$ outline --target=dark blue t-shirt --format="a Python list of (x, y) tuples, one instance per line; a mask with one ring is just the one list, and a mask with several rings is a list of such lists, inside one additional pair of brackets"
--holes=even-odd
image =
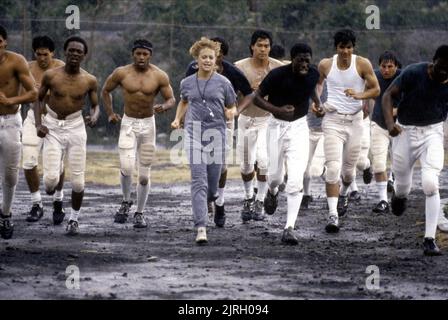
[(398, 119), (399, 123), (406, 125), (425, 126), (445, 121), (447, 114), (448, 92), (448, 84), (441, 84), (430, 79), (428, 73), (428, 62), (424, 62), (409, 65), (391, 84), (399, 87), (401, 91), (401, 98), (398, 104)]
[(310, 101), (319, 79), (319, 73), (317, 69), (314, 65), (311, 65), (308, 73), (305, 77), (296, 75), (292, 69), (292, 63), (271, 70), (258, 87), (259, 95), (263, 97), (268, 96), (268, 100), (273, 106), (282, 107), (286, 105), (293, 105), (295, 109), (293, 119), (280, 119), (282, 120), (293, 121), (305, 116), (308, 112)]
[[(236, 93), (241, 92), (242, 96), (246, 96), (252, 93), (252, 89), (249, 82), (243, 73), (236, 67), (232, 64), (224, 60), (222, 61), (223, 69), (221, 74), (228, 79), (231, 83)], [(186, 72), (186, 77), (187, 77), (197, 72), (198, 70), (197, 61), (192, 61), (189, 65)]]
[[(374, 108), (372, 114), (372, 121), (376, 122), (383, 129), (388, 130), (385, 122), (383, 113), (382, 108), (382, 98), (384, 93), (392, 82), (397, 77), (401, 74), (401, 69), (397, 69), (396, 73), (392, 78), (388, 79), (384, 79), (379, 70), (375, 70), (375, 74), (378, 80), (380, 87), (381, 92), (379, 96), (375, 99), (375, 103)], [(394, 107), (398, 106), (397, 105), (399, 100), (394, 100)]]

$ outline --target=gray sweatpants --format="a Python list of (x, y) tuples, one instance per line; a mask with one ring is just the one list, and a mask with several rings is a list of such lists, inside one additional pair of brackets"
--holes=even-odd
[(207, 164), (204, 163), (200, 164), (190, 164), (191, 174), (191, 186), (192, 208), (195, 228), (204, 227), (207, 225), (207, 201), (214, 201), (217, 197), (218, 184), (220, 177), (222, 164)]

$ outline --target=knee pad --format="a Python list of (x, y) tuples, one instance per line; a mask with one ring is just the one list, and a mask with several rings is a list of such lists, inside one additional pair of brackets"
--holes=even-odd
[(411, 184), (398, 184), (395, 182), (394, 184), (395, 196), (399, 198), (404, 198), (408, 196), (410, 192), (411, 188)]
[(373, 173), (380, 173), (385, 172), (387, 168), (386, 167), (386, 163), (382, 162), (384, 161), (379, 161), (378, 159), (374, 159), (374, 161), (372, 163), (372, 167)]
[(260, 174), (261, 175), (267, 175), (268, 171), (267, 166), (267, 160), (265, 159), (260, 159), (262, 160), (257, 160), (257, 165), (258, 171)]
[(327, 167), (326, 174), (326, 182), (330, 184), (336, 184), (339, 182), (340, 172), (340, 162), (338, 161), (328, 161), (326, 164), (326, 169)]
[(10, 187), (14, 187), (17, 185), (18, 179), (18, 168), (6, 168), (5, 172), (4, 181), (5, 186)]
[(45, 175), (44, 174), (44, 179), (45, 189), (47, 194), (53, 194), (59, 182), (59, 175), (57, 172), (53, 172)]
[(140, 167), (139, 169), (139, 173), (138, 178), (139, 184), (144, 185), (148, 185), (150, 182), (150, 168), (146, 167)]
[(84, 189), (85, 184), (84, 181), (84, 173), (72, 173), (71, 179), (72, 189), (74, 192), (79, 193), (83, 191)]
[(241, 163), (240, 168), (242, 174), (246, 175), (251, 174), (254, 170), (254, 164)]
[(355, 170), (345, 169), (342, 170), (342, 175), (343, 181), (347, 183), (351, 183), (354, 180), (355, 176)]
[(422, 187), (423, 191), (426, 196), (432, 196), (438, 193), (439, 191), (439, 186), (438, 175), (434, 173), (427, 173), (423, 172), (422, 175)]

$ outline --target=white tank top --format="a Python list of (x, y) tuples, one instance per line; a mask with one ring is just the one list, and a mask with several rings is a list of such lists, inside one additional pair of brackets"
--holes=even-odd
[(353, 98), (346, 96), (344, 92), (347, 89), (352, 89), (356, 92), (363, 92), (365, 88), (365, 80), (361, 78), (356, 69), (356, 57), (358, 56), (352, 54), (351, 59), (350, 67), (344, 71), (337, 68), (337, 55), (334, 54), (331, 68), (329, 73), (327, 76), (327, 85), (328, 95), (327, 102), (331, 107), (335, 108), (338, 113), (347, 114), (353, 114), (362, 110), (362, 100), (356, 100)]

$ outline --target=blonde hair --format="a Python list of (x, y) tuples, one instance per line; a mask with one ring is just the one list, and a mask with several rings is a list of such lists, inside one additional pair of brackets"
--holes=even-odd
[(221, 44), (218, 42), (213, 41), (205, 37), (201, 37), (201, 39), (200, 40), (195, 42), (191, 47), (189, 51), (190, 55), (196, 60), (199, 56), (200, 51), (205, 48), (208, 48), (215, 51), (216, 55), (216, 57), (219, 55), (220, 51)]

